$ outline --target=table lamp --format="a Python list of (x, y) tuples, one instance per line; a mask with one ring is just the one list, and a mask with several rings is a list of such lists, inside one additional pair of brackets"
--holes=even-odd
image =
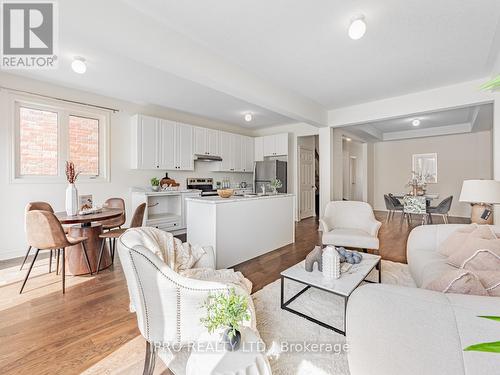
[(463, 183), (459, 201), (471, 203), (472, 207), (471, 216), (471, 222), (479, 224), (493, 224), (493, 204), (500, 204), (500, 181), (492, 180), (464, 180)]

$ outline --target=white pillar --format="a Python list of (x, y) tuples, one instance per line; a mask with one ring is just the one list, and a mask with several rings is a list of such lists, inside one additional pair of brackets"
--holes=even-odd
[(319, 160), (320, 194), (320, 217), (322, 217), (327, 203), (332, 200), (332, 129), (329, 127), (319, 128)]
[[(495, 92), (494, 97), (493, 123), (492, 136), (493, 170), (493, 178), (496, 180), (500, 180), (500, 92)], [(496, 205), (494, 213), (494, 223), (496, 224), (500, 223), (500, 205)]]

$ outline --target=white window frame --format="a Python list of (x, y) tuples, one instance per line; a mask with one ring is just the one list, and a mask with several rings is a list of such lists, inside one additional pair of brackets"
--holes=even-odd
[[(66, 183), (65, 168), (65, 163), (69, 155), (69, 116), (75, 116), (96, 119), (99, 121), (99, 176), (79, 175), (77, 183), (109, 182), (110, 168), (110, 149), (109, 145), (110, 139), (110, 111), (104, 110), (88, 106), (69, 103), (60, 100), (41, 98), (37, 96), (22, 95), (11, 93), (9, 101), (10, 115), (9, 121), (11, 138), (10, 147), (10, 183)], [(20, 175), (20, 129), (19, 108), (24, 107), (40, 110), (48, 111), (57, 113), (58, 125), (58, 158), (57, 175), (49, 176)]]

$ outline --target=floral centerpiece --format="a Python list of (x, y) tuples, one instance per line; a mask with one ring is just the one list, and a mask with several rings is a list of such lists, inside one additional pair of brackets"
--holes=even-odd
[(420, 195), (420, 196), (425, 194), (427, 186), (427, 182), (432, 180), (433, 176), (430, 174), (426, 174), (418, 173), (412, 170), (411, 175), (411, 176), (406, 185), (407, 187), (411, 187), (412, 189), (410, 193), (412, 195), (416, 196)]
[(248, 296), (236, 294), (234, 288), (227, 292), (223, 292), (216, 294), (210, 294), (204, 305), (207, 312), (207, 316), (201, 319), (201, 323), (208, 329), (209, 334), (220, 328), (224, 329), (223, 340), (228, 351), (233, 351), (239, 348), (241, 338), (240, 327), (243, 322), (250, 320), (250, 314), (248, 310)]

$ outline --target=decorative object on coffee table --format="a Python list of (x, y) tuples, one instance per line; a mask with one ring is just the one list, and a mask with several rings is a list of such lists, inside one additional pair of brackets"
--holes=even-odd
[(224, 329), (223, 340), (226, 350), (231, 351), (238, 350), (241, 338), (240, 327), (243, 322), (250, 320), (250, 314), (248, 310), (248, 296), (236, 294), (234, 288), (227, 293), (223, 292), (216, 294), (211, 294), (205, 303), (205, 307), (208, 315), (200, 320), (208, 330), (210, 334), (219, 329)]
[(340, 256), (340, 262), (346, 262), (352, 264), (357, 264), (361, 262), (362, 258), (362, 254), (359, 252), (346, 250), (344, 247), (339, 247), (337, 248), (336, 248)]
[(230, 374), (253, 375), (272, 375), (271, 368), (266, 356), (265, 346), (258, 333), (247, 327), (241, 328), (241, 346), (246, 350), (230, 351), (225, 350), (218, 346), (218, 333), (204, 333), (198, 338), (197, 343), (193, 348), (186, 364), (186, 375), (211, 375)]
[(75, 167), (73, 161), (66, 161), (66, 166), (65, 170), (68, 183), (69, 183), (66, 189), (65, 209), (68, 216), (75, 216), (78, 212), (78, 191), (75, 185), (75, 183), (80, 172), (75, 172)]
[(331, 246), (327, 246), (323, 251), (322, 257), (323, 261), (323, 276), (329, 279), (336, 279), (340, 278), (340, 257), (335, 248)]
[(312, 272), (314, 269), (314, 263), (317, 263), (319, 272), (320, 271), (321, 273), (323, 269), (323, 262), (322, 257), (323, 251), (321, 247), (322, 246), (317, 246), (306, 256), (305, 261), (305, 270), (308, 272)]

